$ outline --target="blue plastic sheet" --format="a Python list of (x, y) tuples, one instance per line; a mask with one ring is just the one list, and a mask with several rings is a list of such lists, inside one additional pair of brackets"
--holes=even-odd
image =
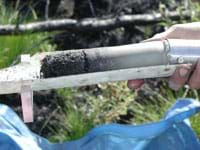
[(191, 128), (189, 123), (188, 118), (200, 111), (200, 105), (199, 101), (190, 99), (179, 99), (166, 113), (163, 119), (158, 122), (136, 126), (132, 125), (126, 125), (114, 124), (102, 125), (98, 126), (90, 131), (82, 138), (78, 140), (61, 143), (51, 143), (46, 139), (39, 136), (30, 131), (26, 126), (14, 112), (8, 107), (4, 105), (0, 105), (0, 150), (14, 149), (19, 150), (17, 149), (37, 150), (41, 149), (48, 150), (66, 149), (67, 150), (196, 150), (200, 149), (200, 145), (199, 140)]

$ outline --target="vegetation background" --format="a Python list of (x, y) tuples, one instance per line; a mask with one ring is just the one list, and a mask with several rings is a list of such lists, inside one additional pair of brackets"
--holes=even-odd
[[(28, 33), (20, 35), (12, 35), (0, 36), (0, 69), (18, 63), (20, 54), (26, 53), (33, 54), (40, 52), (47, 51), (64, 50), (119, 45), (139, 42), (154, 35), (155, 33), (164, 31), (173, 24), (191, 22), (200, 20), (200, 4), (198, 1), (186, 0), (80, 0), (60, 0), (56, 1), (50, 0), (0, 0), (0, 25), (7, 24), (18, 24), (32, 22), (49, 19), (67, 18), (82, 19), (88, 17), (104, 18), (127, 14), (135, 14), (154, 13), (158, 12), (164, 14), (171, 11), (175, 11), (179, 12), (181, 17), (183, 11), (188, 10), (191, 14), (191, 18), (186, 20), (182, 19), (172, 21), (167, 16), (163, 22), (149, 25), (127, 25), (119, 28), (89, 32), (64, 31), (60, 31), (37, 33)], [(118, 123), (135, 125), (160, 120), (165, 112), (174, 102), (178, 98), (189, 97), (200, 100), (200, 92), (196, 90), (191, 90), (186, 86), (176, 92), (168, 88), (166, 80), (160, 80), (150, 79), (140, 90), (134, 91), (130, 91), (127, 87), (125, 82), (121, 82), (101, 84), (76, 88), (68, 88), (56, 90), (34, 92), (34, 98), (35, 122), (28, 125), (31, 130), (47, 138), (53, 142), (69, 140), (73, 140), (81, 137), (92, 128), (99, 124), (114, 122)], [(0, 101), (11, 106), (21, 117), (20, 97), (16, 94), (4, 95), (0, 96)], [(199, 137), (200, 135), (200, 115), (197, 115), (191, 119), (192, 126)], [(48, 16), (45, 12), (46, 2), (50, 2)]]

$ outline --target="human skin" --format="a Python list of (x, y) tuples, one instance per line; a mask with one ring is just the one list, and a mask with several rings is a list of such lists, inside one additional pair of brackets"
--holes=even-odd
[[(175, 90), (176, 90), (180, 89), (183, 85), (188, 84), (191, 89), (200, 89), (200, 60), (198, 60), (198, 62), (191, 67), (192, 66), (187, 65), (183, 65), (179, 68), (177, 68), (174, 74), (170, 77), (169, 78), (168, 82), (170, 87)], [(167, 30), (166, 31), (155, 35), (151, 38), (147, 40), (144, 41), (146, 42), (155, 41), (167, 39), (181, 39), (196, 40), (200, 40), (200, 22), (195, 22), (193, 23), (181, 24), (177, 24), (172, 26)], [(145, 81), (140, 79), (141, 80), (129, 80), (127, 84), (130, 89), (137, 89), (141, 87)]]

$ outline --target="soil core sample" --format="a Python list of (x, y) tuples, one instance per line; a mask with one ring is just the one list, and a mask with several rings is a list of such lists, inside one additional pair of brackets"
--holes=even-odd
[(112, 61), (104, 56), (100, 56), (100, 53), (98, 52), (98, 48), (97, 48), (93, 50), (82, 50), (68, 51), (61, 53), (53, 55), (47, 55), (42, 61), (41, 71), (40, 71), (43, 78), (54, 77), (69, 75), (72, 75), (86, 73), (97, 72), (111, 70), (115, 67), (112, 66)]
[(67, 75), (84, 73), (86, 72), (85, 69), (85, 55), (83, 51), (79, 51), (75, 52), (72, 52), (62, 53), (54, 55), (47, 55), (42, 61), (41, 73), (44, 78), (51, 77), (55, 77)]

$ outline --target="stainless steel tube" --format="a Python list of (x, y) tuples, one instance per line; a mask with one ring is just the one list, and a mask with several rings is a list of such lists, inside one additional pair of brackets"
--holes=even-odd
[(42, 61), (41, 73), (43, 74), (43, 77), (53, 77), (66, 75), (77, 74), (87, 73), (94, 72), (99, 72), (113, 70), (125, 69), (130, 68), (150, 66), (160, 65), (164, 65), (168, 64), (169, 60), (168, 61), (167, 51), (165, 51), (165, 44), (161, 41), (156, 41), (152, 42), (143, 43), (126, 45), (123, 46), (105, 47), (89, 49), (76, 50), (68, 51), (63, 52), (56, 55), (49, 55), (45, 57)]
[(84, 50), (85, 53), (87, 58), (88, 67), (88, 71), (91, 72), (122, 69), (128, 68), (143, 67), (148, 66), (163, 65), (168, 64), (169, 60), (168, 61), (167, 51), (165, 51), (165, 46), (162, 41), (153, 41), (155, 42), (151, 42), (135, 44), (120, 46), (113, 47), (99, 48), (87, 50)]
[(56, 55), (50, 55), (45, 58), (42, 62), (41, 73), (46, 77), (53, 77), (66, 75), (87, 73), (94, 72), (100, 72), (104, 71), (143, 67), (173, 64), (192, 63), (196, 62), (200, 57), (200, 40), (188, 40), (172, 39), (161, 41), (156, 41), (134, 44), (120, 46), (108, 47), (95, 48), (91, 49), (86, 49), (67, 51), (60, 53)]

